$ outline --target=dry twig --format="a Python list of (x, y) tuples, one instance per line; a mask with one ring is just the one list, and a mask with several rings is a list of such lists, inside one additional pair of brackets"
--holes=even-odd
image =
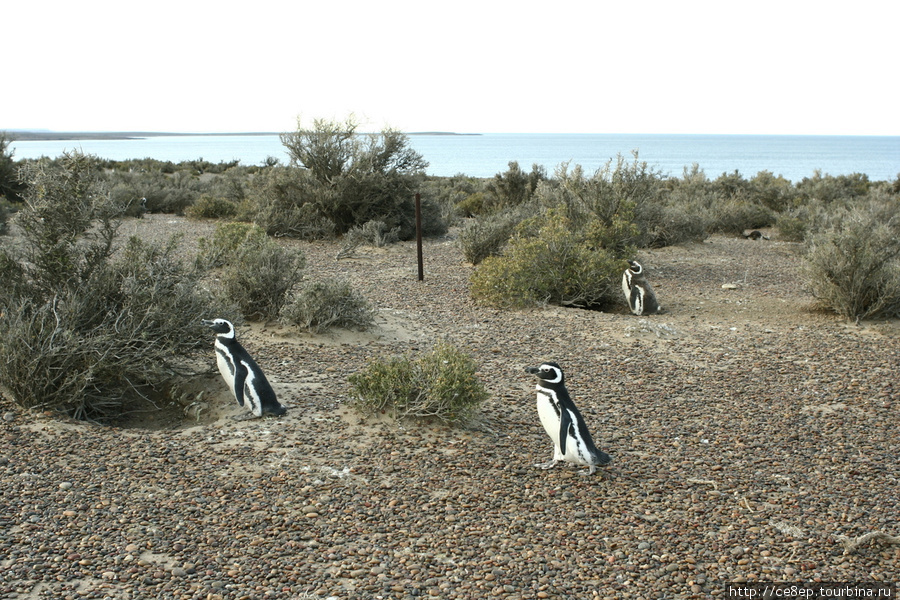
[(842, 535), (835, 536), (837, 541), (844, 547), (844, 555), (850, 554), (864, 544), (873, 539), (889, 545), (900, 545), (900, 537), (896, 537), (881, 531), (873, 531), (851, 539), (850, 537)]

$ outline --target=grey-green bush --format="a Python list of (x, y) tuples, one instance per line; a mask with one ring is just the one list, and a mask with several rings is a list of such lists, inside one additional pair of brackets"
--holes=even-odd
[(487, 257), (471, 275), (471, 294), (476, 301), (499, 307), (524, 307), (548, 303), (579, 308), (600, 309), (617, 303), (621, 294), (620, 279), (624, 264), (622, 258), (595, 241), (605, 233), (598, 222), (596, 232), (577, 230), (561, 209), (557, 209), (533, 220), (541, 224), (533, 235), (518, 235), (511, 239), (503, 255)]
[(238, 206), (236, 202), (220, 197), (203, 194), (191, 205), (185, 211), (185, 215), (191, 218), (198, 219), (217, 219), (234, 217), (238, 211)]
[(361, 294), (354, 290), (348, 282), (334, 279), (305, 283), (289, 303), (282, 309), (281, 320), (314, 333), (320, 333), (334, 327), (351, 328), (361, 330), (369, 328), (375, 319), (371, 305)]
[(232, 222), (218, 224), (211, 239), (203, 238), (198, 239), (199, 251), (197, 257), (197, 263), (200, 269), (210, 269), (217, 268), (234, 261), (239, 249), (248, 246), (260, 246), (266, 243), (266, 232), (261, 228), (249, 223)]
[(876, 316), (900, 317), (900, 209), (895, 199), (871, 199), (846, 210), (838, 225), (830, 229), (815, 232), (807, 236), (804, 270), (807, 282), (819, 305), (849, 319), (858, 319)]
[(289, 294), (296, 284), (302, 280), (305, 263), (305, 257), (302, 251), (281, 246), (278, 242), (267, 237), (259, 241), (256, 240), (245, 242), (237, 248), (220, 277), (223, 300), (234, 303), (239, 307), (245, 318), (253, 320), (268, 320), (277, 318), (288, 299)]
[[(282, 134), (281, 139), (288, 151), (293, 165), (302, 166), (309, 177), (290, 204), (294, 206), (310, 205), (315, 213), (332, 223), (336, 234), (342, 234), (351, 228), (372, 221), (384, 221), (389, 228), (400, 227), (400, 239), (409, 239), (415, 235), (414, 195), (424, 178), (424, 171), (428, 163), (409, 146), (408, 137), (395, 129), (386, 129), (376, 135), (356, 134), (358, 124), (350, 117), (344, 123), (317, 119), (312, 128), (299, 126), (295, 132)], [(446, 230), (446, 225), (439, 223), (441, 211), (423, 198), (423, 224), (428, 232)]]
[(25, 207), (17, 216), (26, 238), (22, 252), (0, 251), (0, 274), (5, 282), (0, 297), (0, 379), (20, 406), (60, 411), (80, 419), (113, 420), (137, 405), (151, 406), (177, 375), (189, 372), (197, 350), (208, 347), (208, 339), (198, 321), (207, 311), (228, 314), (199, 284), (200, 273), (178, 260), (175, 239), (165, 246), (144, 243), (134, 237), (120, 250), (116, 233), (120, 210), (96, 185), (96, 167), (92, 158), (72, 153), (54, 165), (37, 163), (31, 171)]
[(460, 231), (458, 241), (466, 259), (474, 265), (481, 263), (485, 258), (500, 254), (520, 223), (525, 220), (534, 216), (540, 212), (540, 208), (534, 201), (508, 208), (491, 215), (470, 219), (464, 228)]
[(432, 350), (417, 358), (408, 355), (399, 357), (372, 361), (361, 371), (350, 376), (349, 380), (354, 394), (353, 404), (356, 410), (367, 415), (389, 414), (397, 418), (433, 418), (451, 425), (466, 425), (477, 419), (481, 405), (488, 397), (488, 393), (476, 374), (478, 366), (470, 355), (447, 343), (440, 343)]

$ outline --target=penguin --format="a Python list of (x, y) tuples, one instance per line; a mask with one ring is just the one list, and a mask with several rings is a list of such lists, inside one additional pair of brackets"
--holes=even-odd
[(525, 368), (526, 372), (537, 377), (537, 409), (541, 423), (553, 442), (553, 457), (549, 462), (533, 465), (545, 469), (550, 469), (561, 460), (590, 467), (588, 471), (581, 471), (580, 475), (591, 475), (595, 473), (596, 467), (610, 463), (612, 459), (609, 455), (596, 448), (585, 422), (570, 396), (565, 385), (563, 371), (556, 362), (545, 362), (539, 366)]
[(748, 233), (742, 234), (744, 238), (753, 240), (755, 241), (760, 239), (769, 240), (770, 238), (764, 235), (761, 231), (757, 230), (753, 230)]
[(632, 312), (636, 315), (654, 314), (661, 312), (661, 307), (658, 302), (654, 291), (644, 275), (641, 264), (633, 260), (628, 260), (629, 268), (623, 272), (622, 288), (627, 302)]
[(251, 413), (258, 418), (267, 413), (278, 416), (285, 414), (287, 409), (277, 401), (275, 393), (260, 367), (237, 340), (233, 324), (225, 319), (218, 318), (211, 320), (201, 320), (202, 324), (209, 327), (217, 334), (214, 346), (219, 370), (223, 378), (228, 385), (239, 406), (244, 407), (246, 402)]

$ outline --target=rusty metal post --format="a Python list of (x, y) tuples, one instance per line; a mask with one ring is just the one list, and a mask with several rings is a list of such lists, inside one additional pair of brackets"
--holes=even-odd
[(417, 254), (418, 268), (418, 280), (423, 282), (424, 276), (422, 242), (422, 227), (421, 202), (420, 193), (415, 193), (415, 207), (416, 229)]

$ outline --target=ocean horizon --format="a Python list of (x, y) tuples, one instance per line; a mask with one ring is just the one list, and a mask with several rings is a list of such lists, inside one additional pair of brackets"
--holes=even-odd
[[(736, 171), (748, 179), (765, 170), (796, 183), (818, 172), (829, 175), (865, 174), (873, 181), (893, 181), (900, 173), (900, 136), (841, 136), (694, 134), (564, 134), (415, 132), (407, 134), (411, 147), (421, 154), (429, 164), (425, 173), (435, 176), (465, 175), (475, 177), (490, 177), (506, 171), (510, 162), (515, 161), (524, 171), (540, 164), (551, 176), (560, 165), (580, 166), (590, 173), (621, 155), (630, 161), (634, 152), (651, 167), (665, 175), (679, 177), (696, 164), (710, 179)], [(10, 146), (15, 160), (58, 156), (67, 151), (77, 150), (108, 160), (153, 159), (176, 162), (203, 159), (214, 163), (236, 161), (246, 165), (258, 165), (273, 157), (285, 165), (290, 158), (277, 133), (201, 134), (121, 132), (99, 134), (105, 138), (93, 139), (87, 134), (68, 133), (69, 139), (12, 140)]]

